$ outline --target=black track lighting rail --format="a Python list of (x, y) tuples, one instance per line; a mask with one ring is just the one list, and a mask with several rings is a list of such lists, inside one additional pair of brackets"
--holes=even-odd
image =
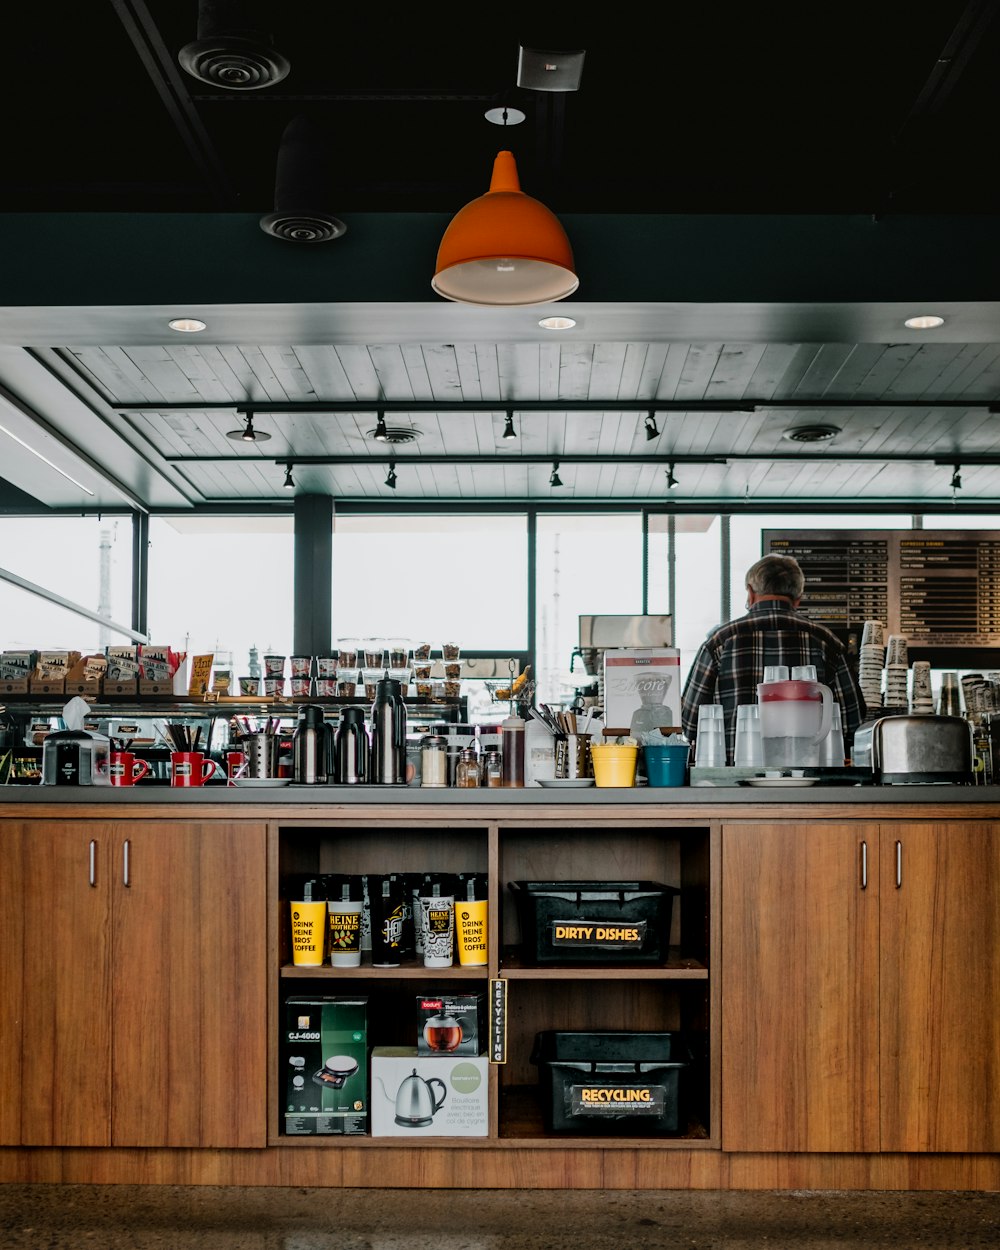
[(939, 410), (986, 411), (992, 415), (1000, 414), (1000, 400), (907, 400), (894, 401), (866, 399), (748, 399), (729, 401), (685, 400), (653, 401), (587, 400), (454, 401), (418, 400), (360, 402), (355, 400), (293, 402), (219, 401), (109, 404), (109, 410), (119, 412), (187, 412), (227, 410), (243, 415), (279, 414), (401, 414), (490, 412), (499, 414), (540, 412), (567, 413), (612, 412), (639, 412), (651, 415), (670, 412), (755, 413), (771, 411), (902, 410), (927, 411)]
[[(956, 457), (943, 460), (938, 456), (915, 453), (852, 453), (824, 447), (792, 452), (727, 453), (714, 456), (636, 453), (558, 454), (559, 464), (644, 464), (680, 467), (686, 465), (722, 465), (735, 462), (766, 463), (780, 461), (807, 463), (931, 464), (954, 469)], [(387, 456), (383, 455), (284, 455), (273, 459), (234, 455), (163, 455), (163, 462), (181, 464), (214, 463), (272, 463), (284, 465), (291, 459), (294, 465), (357, 466), (386, 464)], [(552, 466), (553, 453), (515, 455), (493, 454), (412, 454), (396, 449), (396, 465), (488, 465), (517, 466), (541, 464)], [(1000, 466), (1000, 453), (989, 456), (961, 455), (961, 466)]]

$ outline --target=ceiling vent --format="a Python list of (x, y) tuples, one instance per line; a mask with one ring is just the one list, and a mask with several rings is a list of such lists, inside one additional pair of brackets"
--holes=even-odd
[(782, 437), (790, 441), (798, 443), (817, 443), (829, 441), (841, 432), (839, 427), (827, 424), (813, 424), (788, 428), (784, 431)]
[(291, 68), (288, 60), (274, 48), (271, 38), (254, 24), (250, 12), (257, 7), (242, 0), (199, 0), (197, 39), (183, 47), (178, 54), (179, 63), (189, 75), (212, 86), (237, 91), (249, 91), (269, 87), (285, 78)]
[(335, 166), (324, 132), (305, 116), (298, 116), (289, 123), (282, 136), (276, 164), (274, 212), (260, 219), (261, 229), (276, 238), (297, 243), (322, 243), (341, 237), (348, 229), (344, 223), (320, 206), (330, 198), (330, 172)]
[(368, 438), (386, 444), (397, 445), (410, 443), (416, 441), (421, 435), (421, 431), (413, 427), (403, 427), (379, 426), (366, 432)]

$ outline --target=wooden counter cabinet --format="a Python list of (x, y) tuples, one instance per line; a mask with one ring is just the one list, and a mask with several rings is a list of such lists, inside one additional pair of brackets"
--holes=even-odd
[(0, 910), (4, 953), (0, 966), (0, 1144), (33, 1146), (263, 1146), (265, 1142), (266, 1029), (265, 824), (54, 820), (5, 821), (0, 828)]
[(722, 1145), (726, 1151), (918, 1152), (992, 1152), (1000, 1149), (1000, 1015), (995, 1007), (1000, 986), (1000, 825), (974, 821), (849, 823), (819, 822), (727, 823), (723, 830)]

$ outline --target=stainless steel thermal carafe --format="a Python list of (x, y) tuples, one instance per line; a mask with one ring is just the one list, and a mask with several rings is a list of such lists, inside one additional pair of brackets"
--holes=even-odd
[(375, 699), (372, 706), (371, 721), (372, 747), (371, 780), (374, 784), (404, 785), (406, 777), (406, 711), (399, 681), (387, 676), (377, 682)]
[(370, 763), (370, 751), (365, 709), (358, 706), (350, 706), (342, 708), (334, 742), (334, 782), (342, 784), (365, 784), (369, 781)]
[(304, 705), (299, 710), (299, 720), (293, 736), (293, 766), (295, 782), (305, 784), (325, 784), (332, 779), (333, 765), (333, 747), (332, 732), (325, 720), (323, 708), (315, 705)]

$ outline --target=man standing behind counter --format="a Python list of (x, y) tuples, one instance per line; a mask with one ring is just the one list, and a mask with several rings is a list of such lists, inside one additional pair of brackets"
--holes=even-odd
[(830, 687), (834, 699), (840, 704), (844, 740), (849, 752), (854, 733), (866, 716), (864, 697), (849, 666), (843, 644), (827, 627), (810, 621), (797, 611), (804, 587), (804, 576), (798, 562), (790, 556), (769, 555), (756, 562), (746, 573), (747, 614), (714, 629), (697, 652), (682, 693), (682, 727), (691, 742), (696, 736), (699, 706), (705, 703), (720, 702), (724, 707), (728, 765), (733, 763), (737, 706), (757, 702), (757, 685), (762, 681), (765, 667), (815, 665), (817, 681)]

